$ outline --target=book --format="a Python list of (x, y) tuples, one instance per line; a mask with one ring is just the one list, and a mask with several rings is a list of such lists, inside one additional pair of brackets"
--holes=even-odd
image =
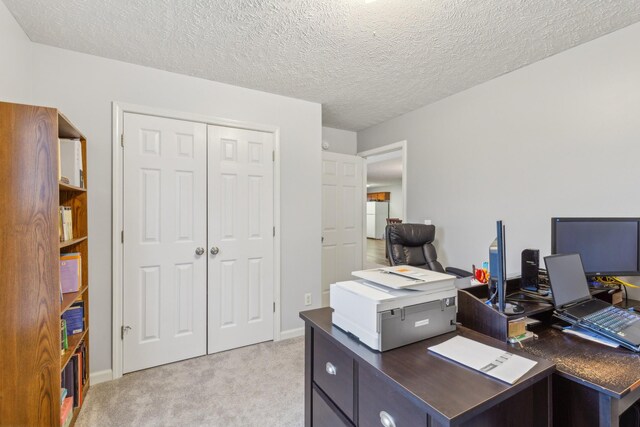
[(82, 146), (80, 140), (66, 139), (59, 139), (59, 159), (60, 169), (59, 176), (61, 180), (64, 177), (68, 178), (69, 184), (78, 187), (84, 188), (83, 171)]
[(76, 374), (77, 386), (78, 406), (82, 406), (83, 400), (83, 383), (82, 379), (83, 365), (83, 357), (82, 353), (80, 349), (74, 354), (77, 356), (77, 369)]
[(69, 253), (60, 255), (60, 284), (62, 293), (77, 292), (81, 286), (81, 270), (82, 266), (80, 253)]
[(73, 398), (74, 393), (73, 380), (73, 367), (71, 361), (69, 361), (62, 372), (61, 379), (61, 386), (67, 390), (67, 398)]
[(68, 348), (68, 338), (66, 321), (65, 319), (61, 319), (61, 354), (65, 354), (64, 353)]
[(71, 207), (59, 206), (59, 235), (60, 241), (65, 241), (73, 239), (73, 220), (72, 211)]
[(67, 334), (72, 335), (83, 332), (84, 328), (84, 302), (82, 301), (73, 303), (70, 308), (65, 311), (62, 315), (62, 318), (66, 321), (67, 327)]
[(63, 216), (64, 206), (59, 206), (58, 215), (58, 221), (59, 237), (59, 241), (64, 241), (64, 235)]
[(70, 240), (74, 238), (73, 231), (73, 222), (72, 211), (71, 207), (64, 207), (64, 223), (66, 227), (66, 236), (65, 240)]
[(67, 395), (67, 390), (65, 388), (61, 388), (61, 391), (60, 396), (61, 396), (60, 401), (61, 407)]
[(83, 385), (87, 383), (88, 378), (87, 363), (86, 364), (87, 356), (87, 349), (85, 344), (83, 340), (80, 345), (81, 350), (82, 354), (82, 359), (84, 362), (82, 366), (82, 381)]
[(79, 406), (80, 399), (79, 390), (79, 378), (78, 374), (79, 370), (78, 359), (78, 355), (74, 354), (69, 362), (72, 368), (72, 378), (71, 383), (74, 391), (73, 396), (73, 407), (75, 408)]
[(69, 423), (72, 417), (73, 399), (72, 397), (66, 397), (63, 401), (61, 406), (60, 417), (60, 425), (63, 426), (69, 421)]

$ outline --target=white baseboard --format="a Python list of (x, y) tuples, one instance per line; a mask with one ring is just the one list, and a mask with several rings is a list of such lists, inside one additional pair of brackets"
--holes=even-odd
[(300, 327), (300, 328), (291, 329), (286, 331), (281, 331), (280, 336), (280, 341), (293, 338), (299, 337), (304, 335), (305, 331), (304, 327)]
[(113, 379), (112, 371), (113, 370), (110, 369), (106, 370), (95, 372), (90, 373), (90, 383), (92, 386), (101, 383), (105, 382), (110, 381)]

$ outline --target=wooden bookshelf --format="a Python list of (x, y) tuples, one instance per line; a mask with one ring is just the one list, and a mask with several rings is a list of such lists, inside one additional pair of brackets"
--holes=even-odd
[(86, 339), (87, 329), (83, 332), (68, 336), (68, 349), (62, 354), (60, 370), (62, 371), (65, 367), (75, 352), (82, 341)]
[(60, 243), (59, 247), (61, 248), (59, 249), (67, 248), (81, 242), (85, 241), (87, 239), (87, 235), (76, 239), (73, 239), (61, 242)]
[(62, 191), (81, 192), (87, 192), (86, 188), (83, 188), (75, 186), (61, 182), (59, 182), (59, 190)]
[[(89, 372), (89, 289), (88, 266), (88, 231), (87, 208), (87, 171), (86, 138), (64, 115), (58, 112), (58, 138), (75, 139), (80, 140), (83, 163), (83, 188), (59, 182), (58, 181), (59, 202), (60, 206), (72, 207), (73, 236), (77, 237), (59, 244), (59, 254), (74, 252), (81, 253), (81, 279), (82, 287), (79, 291), (63, 295), (60, 312), (61, 316), (74, 302), (83, 301), (84, 305), (84, 332), (68, 336), (68, 348), (62, 356), (60, 367), (62, 372), (83, 341), (87, 349), (86, 358), (83, 362), (86, 366), (87, 372)], [(82, 406), (73, 409), (71, 425), (74, 425)], [(88, 377), (83, 387), (83, 395), (88, 391), (90, 385)]]
[(75, 302), (81, 300), (82, 295), (89, 289), (86, 285), (77, 292), (63, 294), (63, 300), (61, 304), (61, 314), (68, 310), (71, 305)]
[[(81, 140), (84, 186), (87, 187), (86, 137), (57, 109), (0, 102), (0, 242), (0, 257), (2, 264), (0, 271), (0, 324), (0, 340), (4, 349), (0, 354), (0, 425), (60, 426), (60, 405), (61, 371), (83, 341), (86, 348), (86, 368), (89, 373), (89, 299), (87, 189), (58, 182), (58, 138)], [(83, 287), (77, 292), (65, 294), (61, 299), (59, 275), (59, 254), (78, 251), (81, 255)], [(76, 301), (84, 301), (84, 331), (68, 337), (70, 347), (61, 355), (60, 316)], [(59, 206), (69, 206), (72, 210), (74, 239), (64, 242), (59, 241)], [(73, 424), (81, 408), (73, 410)], [(89, 390), (88, 378), (83, 389), (84, 395)]]

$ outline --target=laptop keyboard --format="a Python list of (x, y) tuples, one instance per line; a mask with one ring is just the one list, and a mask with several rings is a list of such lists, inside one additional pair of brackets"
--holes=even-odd
[(583, 320), (590, 323), (599, 328), (611, 333), (618, 333), (639, 320), (640, 320), (640, 316), (632, 312), (611, 306), (584, 317)]

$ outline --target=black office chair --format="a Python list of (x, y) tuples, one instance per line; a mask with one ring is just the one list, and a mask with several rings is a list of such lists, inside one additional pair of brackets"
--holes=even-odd
[(387, 252), (388, 252), (390, 265), (408, 265), (435, 271), (452, 274), (458, 277), (467, 277), (472, 276), (471, 272), (456, 268), (450, 267), (444, 268), (437, 259), (437, 254), (433, 243), (435, 236), (435, 225), (413, 224), (388, 224), (385, 230)]

